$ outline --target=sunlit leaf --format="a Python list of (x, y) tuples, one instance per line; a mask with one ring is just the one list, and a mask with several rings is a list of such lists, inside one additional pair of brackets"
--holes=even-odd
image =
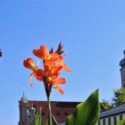
[(99, 103), (98, 90), (97, 90), (91, 94), (85, 102), (83, 102), (77, 105), (75, 113), (72, 115), (71, 115), (67, 118), (66, 125), (95, 125), (99, 117), (100, 110)]

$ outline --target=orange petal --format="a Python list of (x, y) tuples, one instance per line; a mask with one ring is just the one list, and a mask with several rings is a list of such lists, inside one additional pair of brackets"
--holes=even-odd
[(52, 53), (51, 52), (49, 61), (54, 62), (58, 60), (59, 56), (57, 53)]
[(66, 82), (65, 78), (60, 78), (56, 80), (55, 84), (62, 84), (66, 83)]
[(45, 59), (49, 53), (46, 48), (46, 46), (42, 45), (41, 44), (40, 49), (34, 49), (33, 52), (34, 55), (42, 59)]
[(41, 76), (35, 75), (35, 77), (38, 81), (42, 81), (43, 77)]
[(43, 58), (47, 58), (47, 57), (49, 54), (48, 50), (47, 50), (45, 45), (41, 45), (40, 48), (41, 53), (43, 57)]
[(52, 74), (55, 75), (59, 75), (61, 70), (63, 67), (64, 66), (59, 66), (61, 65), (53, 67), (53, 69), (51, 71)]
[(57, 59), (56, 64), (61, 65), (62, 65), (64, 60), (64, 56), (59, 56), (58, 61)]
[(51, 62), (44, 62), (44, 69), (47, 70), (51, 70), (52, 66), (53, 66)]
[(45, 71), (41, 69), (38, 69), (37, 71), (37, 75), (43, 77), (45, 75)]
[(28, 58), (24, 60), (23, 65), (27, 68), (32, 70), (34, 66), (34, 62), (32, 58)]
[(62, 88), (58, 86), (54, 86), (54, 88), (62, 94), (64, 94), (64, 92)]
[(64, 70), (70, 73), (71, 71), (64, 63), (63, 68)]
[(34, 49), (33, 52), (34, 55), (40, 58), (43, 58), (42, 53), (41, 55), (40, 49)]

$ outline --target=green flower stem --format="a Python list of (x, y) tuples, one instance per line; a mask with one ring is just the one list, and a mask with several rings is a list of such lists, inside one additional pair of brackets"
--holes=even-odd
[(52, 119), (51, 115), (52, 117), (51, 107), (50, 96), (48, 98), (48, 106), (49, 114), (48, 125), (52, 125)]
[(47, 78), (45, 77), (43, 78), (44, 84), (44, 85), (47, 97), (48, 105), (49, 114), (48, 125), (52, 125), (52, 118), (51, 115), (52, 117), (51, 106), (50, 98), (51, 90), (52, 86), (47, 84)]

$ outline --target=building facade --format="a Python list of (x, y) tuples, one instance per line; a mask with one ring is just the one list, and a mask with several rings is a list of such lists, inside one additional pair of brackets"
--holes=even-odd
[[(42, 122), (45, 123), (47, 121), (48, 117), (48, 110), (47, 101), (33, 101), (29, 100), (23, 95), (24, 96), (20, 99), (19, 104), (19, 113), (20, 111), (19, 115), (20, 115), (19, 121), (19, 125), (30, 125), (36, 113), (36, 112), (40, 111), (41, 112)], [(59, 124), (66, 122), (66, 120), (67, 116), (68, 116), (74, 112), (75, 110), (76, 105), (80, 103), (78, 102), (62, 102), (52, 101), (51, 104), (52, 108), (52, 112), (58, 123), (61, 123)]]
[(35, 110), (32, 106), (30, 109), (27, 98), (24, 96), (24, 93), (23, 95), (19, 102), (19, 121), (18, 125), (30, 125), (31, 122), (35, 115)]
[(123, 105), (117, 106), (115, 107), (106, 111), (100, 113), (100, 119), (97, 124), (98, 125), (117, 125), (117, 123), (119, 123), (124, 117), (125, 119), (125, 104), (121, 104)]
[(119, 64), (121, 68), (120, 67), (121, 79), (121, 84), (122, 88), (125, 88), (125, 49), (124, 52), (124, 58), (121, 60)]
[[(123, 105), (120, 105), (106, 111), (100, 113), (100, 119), (97, 124), (98, 125), (117, 125), (117, 123), (119, 123), (124, 117), (125, 119), (125, 104), (121, 104)], [(123, 52), (124, 54), (124, 58), (120, 61), (119, 65), (120, 67), (121, 81), (121, 87), (124, 88), (125, 88), (125, 51)]]

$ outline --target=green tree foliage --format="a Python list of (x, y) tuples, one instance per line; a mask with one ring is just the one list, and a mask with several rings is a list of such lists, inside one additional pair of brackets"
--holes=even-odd
[(111, 108), (111, 104), (107, 101), (106, 100), (102, 100), (102, 102), (100, 102), (100, 111), (105, 111)]
[(125, 103), (125, 88), (122, 88), (114, 90), (113, 104), (113, 106), (115, 106)]

